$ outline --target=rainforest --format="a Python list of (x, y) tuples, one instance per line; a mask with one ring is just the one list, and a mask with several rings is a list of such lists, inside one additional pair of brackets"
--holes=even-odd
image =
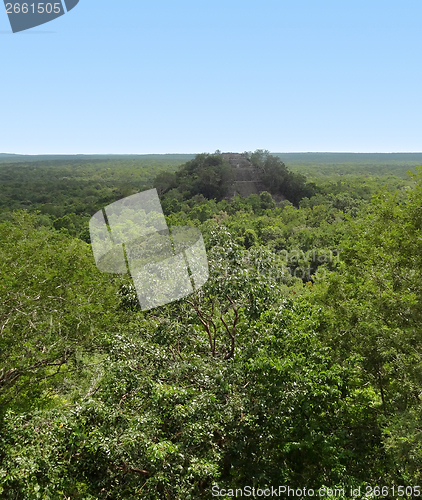
[[(277, 497), (305, 497), (302, 490), (342, 492), (341, 498), (411, 498), (419, 496), (422, 479), (422, 179), (422, 154), (273, 153), (258, 150), (240, 153), (204, 153), (195, 155), (43, 156), (0, 155), (0, 498), (7, 500), (133, 500), (185, 500), (240, 497), (251, 491), (277, 491)], [(89, 230), (90, 217), (110, 203), (156, 187), (168, 225), (200, 228), (207, 251), (210, 278), (200, 290), (175, 302), (142, 312), (130, 276), (100, 272), (94, 263)]]

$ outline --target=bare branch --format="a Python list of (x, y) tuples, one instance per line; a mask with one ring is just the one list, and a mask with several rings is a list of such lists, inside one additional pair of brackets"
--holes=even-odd
[[(198, 316), (208, 335), (210, 347), (213, 357), (216, 353), (215, 345), (216, 327), (212, 320), (215, 306), (214, 302), (212, 302), (212, 307), (211, 314), (208, 316), (200, 309), (198, 304), (188, 300), (187, 302), (192, 305)], [(214, 337), (211, 332), (210, 323), (214, 329)]]
[(135, 473), (145, 475), (149, 475), (150, 473), (151, 472), (142, 469), (129, 467), (125, 461), (122, 466), (117, 466), (117, 465), (113, 463), (109, 464), (114, 468), (120, 470), (122, 470), (125, 474), (130, 473)]
[(229, 337), (231, 342), (230, 351), (225, 355), (224, 359), (226, 360), (231, 358), (234, 354), (235, 345), (236, 339), (235, 340), (236, 326), (239, 318), (238, 309), (233, 301), (230, 297), (226, 296), (232, 305), (232, 308), (235, 314), (235, 318), (230, 329), (228, 325), (221, 313), (220, 318), (224, 326)]

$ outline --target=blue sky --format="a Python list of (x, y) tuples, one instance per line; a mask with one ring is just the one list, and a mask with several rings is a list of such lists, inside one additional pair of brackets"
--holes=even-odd
[(329, 0), (212, 0), (147, 0), (81, 0), (71, 12), (47, 24), (22, 33), (12, 34), (4, 6), (0, 5), (0, 80), (1, 104), (0, 151), (26, 154), (187, 153), (265, 149), (276, 152), (324, 151), (375, 152), (422, 152), (422, 2), (418, 0), (393, 1)]

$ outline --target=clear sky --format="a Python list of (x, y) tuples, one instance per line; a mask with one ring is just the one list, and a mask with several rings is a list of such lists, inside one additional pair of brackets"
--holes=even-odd
[(12, 34), (4, 6), (0, 4), (0, 80), (1, 102), (0, 151), (26, 154), (187, 153), (265, 149), (276, 152), (328, 151), (357, 152), (422, 152), (422, 0), (195, 0), (81, 0), (71, 12), (47, 24), (26, 32)]

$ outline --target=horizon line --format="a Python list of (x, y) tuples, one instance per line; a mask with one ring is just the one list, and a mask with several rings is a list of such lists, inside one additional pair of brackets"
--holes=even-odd
[[(7, 153), (0, 153), (0, 156), (138, 156), (161, 155), (193, 155), (202, 154), (207, 152), (187, 152), (153, 153), (11, 153), (5, 152)], [(335, 151), (270, 151), (270, 154), (422, 154), (422, 151), (390, 151), (389, 152), (381, 151)], [(235, 151), (221, 151), (221, 153), (234, 153), (241, 154), (246, 151), (239, 152)]]

